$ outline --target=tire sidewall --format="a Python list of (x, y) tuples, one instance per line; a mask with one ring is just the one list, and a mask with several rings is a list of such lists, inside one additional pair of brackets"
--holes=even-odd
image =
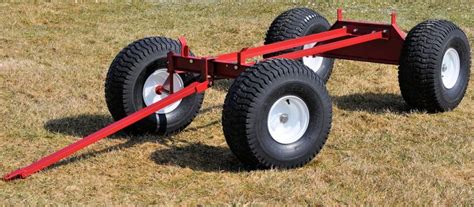
[[(320, 33), (320, 32), (324, 32), (330, 29), (330, 25), (326, 22), (320, 19), (313, 19), (313, 21), (309, 23), (309, 25), (304, 31), (302, 36), (305, 36)], [(319, 76), (324, 80), (328, 80), (331, 73), (332, 67), (333, 67), (334, 59), (330, 58), (325, 58), (324, 56), (322, 66), (315, 72)], [(304, 49), (300, 46), (300, 50)], [(303, 62), (303, 60), (301, 57), (301, 62)]]
[[(164, 133), (168, 131), (175, 131), (187, 121), (185, 117), (192, 116), (196, 108), (201, 104), (195, 104), (200, 101), (198, 96), (203, 94), (194, 94), (183, 99), (176, 109), (166, 114), (161, 114), (155, 113), (137, 122), (134, 126), (142, 131), (144, 130), (149, 131), (154, 131), (160, 133)], [(146, 105), (143, 100), (143, 86), (147, 78), (154, 72), (159, 69), (167, 68), (167, 53), (170, 51), (159, 51), (150, 55), (138, 64), (134, 73), (133, 77), (137, 77), (135, 79), (131, 79), (127, 89), (129, 90), (133, 90), (131, 97), (126, 97), (126, 104), (132, 107), (127, 112), (128, 115), (146, 107)], [(193, 74), (179, 74), (182, 79), (185, 86), (190, 84), (194, 79)], [(172, 51), (176, 53), (180, 51), (176, 50)]]
[[(278, 42), (297, 38), (329, 30), (331, 26), (327, 20), (324, 17), (313, 10), (308, 8), (293, 8), (282, 13), (274, 19), (266, 33), (265, 44), (270, 44)], [(330, 58), (324, 58), (322, 65), (315, 73), (325, 82), (327, 82), (332, 72), (334, 59)], [(300, 50), (302, 50), (304, 46), (300, 46), (295, 48), (263, 55), (263, 58), (271, 58), (283, 54)], [(301, 57), (299, 62), (303, 62)]]
[[(441, 104), (448, 108), (454, 108), (457, 104), (463, 97), (468, 84), (470, 70), (469, 65), (469, 52), (470, 48), (467, 48), (468, 43), (467, 43), (463, 33), (457, 30), (452, 31), (443, 43), (441, 52), (438, 55), (438, 59), (436, 67), (437, 82), (436, 86), (438, 89), (438, 95), (440, 98)], [(460, 68), (459, 75), (457, 81), (454, 86), (450, 89), (446, 88), (443, 83), (441, 73), (442, 64), (444, 55), (449, 48), (453, 48), (458, 52), (460, 60)]]
[[(254, 115), (253, 120), (259, 120), (255, 124), (257, 146), (260, 148), (258, 152), (265, 152), (260, 156), (265, 156), (264, 160), (273, 160), (274, 163), (289, 162), (287, 163), (297, 162), (301, 162), (309, 157), (313, 157), (312, 153), (316, 154), (315, 149), (324, 144), (325, 140), (324, 129), (326, 128), (324, 125), (330, 117), (329, 113), (324, 110), (332, 106), (327, 106), (321, 98), (321, 92), (313, 83), (304, 80), (300, 77), (297, 78), (280, 80), (268, 88), (269, 93), (261, 98), (256, 108), (256, 113), (251, 113)], [(281, 144), (273, 139), (269, 132), (267, 122), (269, 111), (275, 101), (286, 95), (293, 95), (302, 99), (308, 107), (310, 118), (307, 130), (301, 138), (294, 142), (289, 144)]]

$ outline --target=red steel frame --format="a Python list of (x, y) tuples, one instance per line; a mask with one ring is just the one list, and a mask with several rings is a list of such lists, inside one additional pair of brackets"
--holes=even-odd
[[(3, 180), (11, 180), (17, 178), (24, 178), (51, 165), (68, 156), (138, 121), (179, 100), (196, 93), (201, 93), (211, 86), (214, 80), (224, 78), (234, 78), (257, 62), (247, 62), (248, 59), (305, 45), (314, 42), (318, 43), (312, 48), (282, 54), (271, 58), (281, 58), (296, 59), (306, 56), (314, 55), (333, 58), (345, 59), (390, 64), (398, 64), (400, 53), (406, 34), (400, 30), (396, 23), (396, 13), (391, 14), (391, 24), (384, 24), (343, 20), (342, 9), (337, 9), (337, 20), (329, 31), (298, 38), (252, 48), (245, 48), (240, 51), (221, 55), (214, 57), (190, 57), (189, 48), (184, 38), (179, 39), (182, 49), (180, 54), (168, 53), (168, 71), (170, 75), (164, 86), (157, 86), (156, 93), (167, 92), (169, 96), (122, 119), (64, 148), (25, 167), (12, 172), (4, 176)], [(172, 74), (183, 72), (201, 73), (201, 80), (193, 83), (178, 91), (173, 91), (173, 81)]]

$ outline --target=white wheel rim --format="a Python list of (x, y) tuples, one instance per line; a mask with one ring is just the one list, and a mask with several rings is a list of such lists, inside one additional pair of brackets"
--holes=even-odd
[(309, 111), (307, 106), (304, 101), (300, 98), (292, 95), (288, 95), (283, 97), (279, 99), (274, 103), (270, 109), (267, 120), (267, 126), (270, 134), (273, 139), (277, 142), (283, 144), (288, 144), (293, 143), (300, 139), (305, 133), (308, 127), (309, 123)]
[(445, 88), (449, 89), (453, 88), (457, 81), (459, 76), (460, 70), (460, 60), (458, 52), (454, 49), (453, 48), (449, 48), (445, 53), (443, 57), (443, 59), (441, 67), (441, 74), (442, 82)]
[[(148, 106), (161, 100), (169, 95), (168, 93), (164, 91), (160, 94), (156, 94), (156, 87), (159, 86), (163, 86), (163, 85), (168, 77), (167, 69), (158, 69), (149, 76), (144, 83), (142, 95), (143, 95), (143, 100), (146, 106)], [(173, 74), (173, 79), (174, 93), (180, 90), (185, 87), (183, 81), (178, 74)], [(154, 113), (160, 114), (164, 114), (169, 113), (176, 109), (180, 105), (181, 100), (180, 100)]]
[[(315, 72), (319, 71), (323, 64), (323, 62), (324, 58), (319, 56), (306, 56), (302, 58), (304, 64), (309, 67), (309, 68)], [(316, 42), (314, 43), (307, 44), (303, 46), (303, 49), (309, 49), (314, 47), (317, 43)]]

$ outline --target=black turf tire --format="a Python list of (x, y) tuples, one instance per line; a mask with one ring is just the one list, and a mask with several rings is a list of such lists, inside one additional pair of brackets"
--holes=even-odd
[[(108, 108), (114, 120), (119, 120), (145, 107), (142, 93), (145, 80), (155, 71), (159, 68), (166, 68), (167, 64), (167, 52), (172, 51), (179, 54), (181, 47), (180, 42), (164, 37), (150, 37), (135, 41), (126, 47), (116, 56), (111, 65), (107, 74), (105, 85), (105, 96)], [(203, 101), (204, 93), (200, 93), (184, 98), (176, 109), (166, 114), (153, 114), (125, 129), (127, 132), (140, 133), (155, 133), (163, 135), (179, 131), (188, 126), (197, 114)], [(185, 86), (189, 84), (197, 78), (195, 74), (189, 73), (185, 74), (180, 74)]]
[[(279, 15), (271, 24), (267, 32), (264, 44), (269, 44), (277, 42), (301, 37), (326, 31), (330, 29), (330, 24), (323, 16), (312, 10), (307, 8), (295, 8), (286, 11)], [(318, 69), (316, 73), (326, 82), (328, 81), (332, 72), (334, 61), (332, 58), (324, 58), (321, 68)], [(281, 52), (264, 55), (264, 58), (268, 58), (285, 53), (304, 49), (302, 47), (286, 50)]]
[[(323, 82), (317, 75), (299, 61), (283, 59), (271, 59), (254, 65), (238, 76), (230, 88), (224, 103), (222, 119), (223, 130), (227, 142), (232, 152), (245, 164), (251, 167), (266, 168), (291, 168), (300, 167), (311, 161), (324, 145), (331, 127), (332, 113), (332, 107), (330, 98)], [(309, 125), (301, 138), (291, 144), (282, 144), (273, 139), (267, 127), (267, 120), (269, 111), (275, 101), (286, 95), (292, 95), (301, 98), (309, 108)]]
[[(399, 69), (399, 83), (402, 96), (408, 105), (416, 109), (433, 113), (448, 111), (456, 108), (463, 98), (467, 88), (470, 76), (471, 56), (469, 43), (465, 34), (461, 29), (451, 22), (444, 20), (428, 20), (417, 25), (408, 33), (401, 53)], [(460, 61), (460, 72), (458, 78), (453, 87), (448, 89), (443, 83), (441, 73), (443, 57), (445, 53), (449, 48), (453, 48), (458, 52)]]

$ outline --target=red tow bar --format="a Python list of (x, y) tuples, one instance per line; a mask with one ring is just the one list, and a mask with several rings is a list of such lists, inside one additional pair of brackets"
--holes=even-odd
[(8, 174), (2, 178), (6, 181), (18, 178), (25, 178), (32, 174), (41, 170), (66, 157), (120, 130), (144, 118), (177, 101), (193, 94), (202, 92), (208, 88), (208, 80), (203, 82), (195, 82), (157, 102), (134, 113), (118, 121), (113, 123), (102, 129), (56, 152), (33, 163), (26, 167), (19, 169)]

